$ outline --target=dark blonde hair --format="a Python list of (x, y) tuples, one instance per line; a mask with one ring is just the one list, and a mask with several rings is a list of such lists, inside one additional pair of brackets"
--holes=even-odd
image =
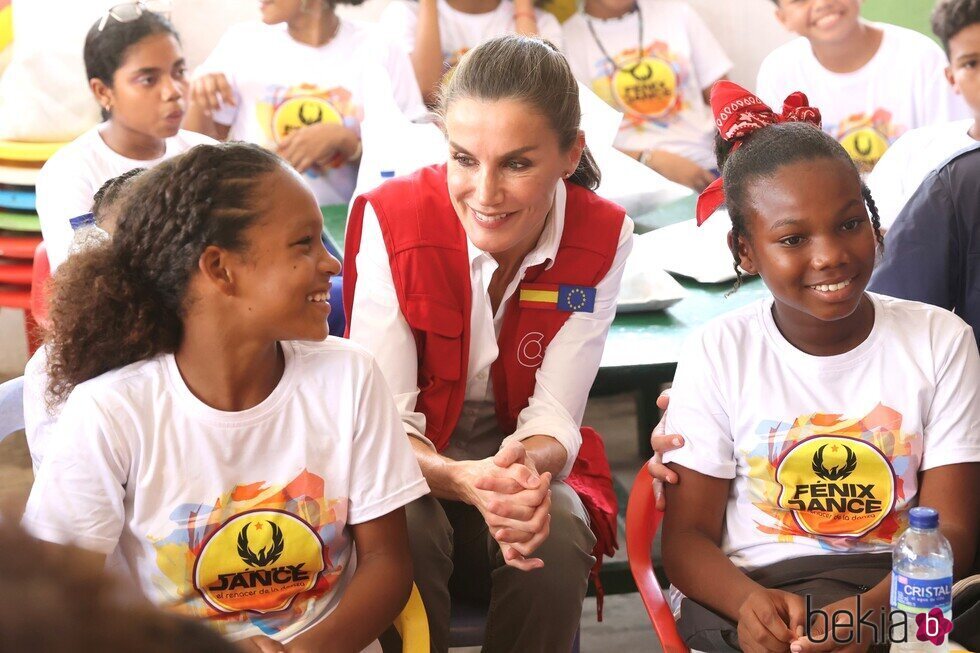
[[(489, 40), (467, 53), (440, 90), (438, 112), (444, 120), (449, 107), (456, 99), (467, 98), (492, 101), (506, 99), (519, 100), (529, 105), (548, 120), (558, 137), (560, 147), (566, 150), (574, 144), (580, 130), (581, 114), (577, 82), (565, 58), (553, 44), (541, 39), (517, 35), (506, 35)], [(598, 187), (601, 177), (597, 164), (586, 145), (576, 170), (568, 181), (592, 190)]]

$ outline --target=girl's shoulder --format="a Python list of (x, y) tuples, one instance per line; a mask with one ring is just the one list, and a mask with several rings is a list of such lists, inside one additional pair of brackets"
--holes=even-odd
[(94, 126), (59, 149), (47, 160), (41, 170), (41, 176), (57, 170), (61, 170), (66, 168), (75, 169), (94, 159), (104, 158), (111, 151), (102, 139), (99, 132), (102, 123)]
[(310, 372), (336, 380), (341, 375), (351, 375), (358, 376), (368, 373), (374, 366), (373, 356), (364, 348), (348, 339), (330, 336), (321, 341), (291, 341), (282, 343), (283, 347), (289, 347), (295, 360), (301, 364), (306, 374)]

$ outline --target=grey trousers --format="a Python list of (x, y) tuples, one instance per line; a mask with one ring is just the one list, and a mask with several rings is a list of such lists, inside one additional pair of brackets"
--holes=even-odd
[(416, 584), (420, 591), (428, 617), (432, 652), (447, 652), (451, 597), (489, 605), (483, 652), (566, 653), (570, 650), (578, 628), (590, 570), (595, 562), (591, 554), (595, 541), (584, 506), (571, 488), (562, 483), (553, 483), (550, 535), (534, 554), (544, 562), (544, 568), (527, 572), (505, 565), (498, 543), (492, 537), (482, 516), (476, 508), (460, 502), (438, 500), (430, 496), (417, 499), (406, 507)]

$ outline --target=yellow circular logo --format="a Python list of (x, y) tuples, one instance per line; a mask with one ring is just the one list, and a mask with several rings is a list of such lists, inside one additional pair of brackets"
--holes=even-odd
[(273, 133), (277, 143), (290, 133), (307, 126), (323, 123), (334, 124), (341, 124), (343, 120), (342, 115), (330, 102), (323, 98), (312, 96), (295, 96), (284, 101), (276, 107), (272, 119)]
[(798, 525), (806, 532), (818, 535), (836, 537), (858, 537), (875, 528), (892, 511), (895, 501), (895, 474), (890, 462), (885, 455), (870, 443), (849, 437), (827, 435), (812, 437), (802, 441), (789, 450), (780, 461), (776, 470), (776, 481), (780, 486), (779, 507), (791, 511)]
[(618, 69), (614, 75), (612, 84), (615, 95), (621, 105), (627, 112), (642, 117), (660, 117), (666, 115), (676, 105), (677, 95), (677, 76), (672, 66), (661, 58), (645, 57), (638, 62)]
[(312, 589), (324, 568), (323, 545), (318, 535), (309, 524), (293, 514), (277, 510), (255, 510), (239, 514), (225, 522), (204, 544), (195, 564), (193, 578), (195, 588), (213, 609), (227, 613), (249, 611), (262, 613), (279, 611), (288, 607), (295, 596)]
[(865, 173), (870, 171), (889, 147), (889, 143), (886, 137), (871, 126), (864, 126), (845, 133), (839, 141), (851, 157)]

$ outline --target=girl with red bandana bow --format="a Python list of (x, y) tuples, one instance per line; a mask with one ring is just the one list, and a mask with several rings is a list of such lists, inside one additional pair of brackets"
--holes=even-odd
[(712, 107), (719, 132), (716, 146), (722, 178), (699, 197), (697, 217), (699, 225), (724, 203), (733, 224), (728, 240), (738, 273), (760, 274), (773, 296), (711, 322), (684, 346), (674, 381), (665, 429), (685, 435), (687, 445), (664, 456), (679, 483), (667, 486), (663, 554), (681, 635), (692, 649), (707, 651), (866, 651), (883, 638), (905, 636), (901, 627), (889, 629), (886, 621), (891, 585), (891, 546), (905, 526), (907, 510), (918, 504), (937, 508), (942, 515), (941, 526), (954, 551), (956, 577), (968, 572), (977, 543), (980, 506), (980, 359), (970, 329), (957, 317), (938, 308), (865, 293), (881, 240), (875, 205), (845, 149), (819, 129), (820, 114), (801, 92), (792, 94), (778, 114), (736, 84), (721, 82), (713, 88)]

